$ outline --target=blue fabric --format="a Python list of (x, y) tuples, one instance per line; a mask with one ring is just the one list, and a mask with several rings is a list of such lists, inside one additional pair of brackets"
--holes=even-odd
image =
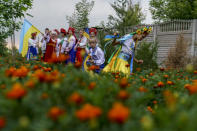
[(128, 34), (124, 36), (117, 40), (118, 41), (120, 41), (122, 43), (127, 40), (132, 38), (133, 36), (133, 34)]
[(99, 66), (100, 68), (95, 70), (95, 73), (99, 74), (105, 66), (104, 64), (103, 64)]
[(130, 57), (130, 55), (123, 52), (120, 52), (118, 56), (118, 58), (122, 59), (126, 61), (128, 61)]
[(74, 65), (76, 56), (76, 51), (74, 49), (75, 45), (73, 45), (73, 46), (69, 53), (70, 58), (68, 60), (67, 59), (65, 63), (68, 64), (69, 63), (73, 63)]
[(132, 56), (130, 64), (130, 73), (134, 72), (133, 71), (133, 63), (135, 55), (135, 47), (133, 43), (131, 47), (132, 51)]
[(37, 60), (38, 52), (37, 53), (37, 48), (32, 46), (31, 45), (28, 49), (27, 58), (27, 60)]

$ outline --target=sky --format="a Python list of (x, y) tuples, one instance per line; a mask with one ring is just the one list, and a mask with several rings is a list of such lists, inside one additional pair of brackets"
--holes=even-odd
[[(33, 8), (28, 11), (28, 13), (32, 15), (33, 17), (28, 16), (24, 17), (29, 21), (42, 32), (44, 32), (44, 30), (47, 26), (50, 29), (57, 29), (64, 28), (68, 29), (68, 25), (66, 20), (66, 16), (70, 16), (74, 12), (75, 6), (75, 4), (82, 0), (34, 0), (33, 4)], [(94, 0), (95, 4), (92, 11), (91, 12), (89, 17), (90, 21), (89, 25), (90, 27), (92, 26), (99, 25), (101, 21), (107, 22), (108, 15), (113, 14), (111, 15), (115, 15), (114, 11), (110, 5), (111, 2), (112, 4), (114, 0)], [(145, 14), (146, 18), (143, 22), (143, 23), (150, 24), (153, 22), (150, 11), (149, 10), (149, 0), (133, 0), (133, 2), (137, 2), (136, 1), (140, 2), (142, 9), (143, 13)], [(20, 31), (16, 33), (16, 46), (18, 46), (19, 41)], [(10, 43), (9, 41), (8, 39), (8, 43)]]

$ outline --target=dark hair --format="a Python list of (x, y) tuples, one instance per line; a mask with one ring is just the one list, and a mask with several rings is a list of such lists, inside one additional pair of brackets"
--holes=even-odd
[(49, 30), (49, 28), (45, 28), (45, 30)]

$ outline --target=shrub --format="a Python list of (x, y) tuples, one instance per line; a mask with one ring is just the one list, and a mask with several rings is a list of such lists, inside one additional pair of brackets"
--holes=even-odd
[(184, 68), (189, 61), (190, 59), (188, 53), (188, 47), (189, 47), (188, 43), (184, 38), (182, 34), (180, 34), (177, 39), (176, 42), (175, 47), (174, 47), (169, 50), (167, 58), (165, 62), (164, 62), (166, 67), (171, 68)]
[(134, 62), (134, 69), (135, 67), (134, 72), (136, 68), (147, 69), (157, 69), (158, 67), (156, 60), (157, 60), (157, 53), (158, 45), (157, 41), (154, 45), (154, 43), (141, 42), (143, 43), (140, 43), (136, 50), (135, 57), (135, 58), (139, 60), (140, 59), (141, 59), (145, 62), (143, 64), (139, 65)]

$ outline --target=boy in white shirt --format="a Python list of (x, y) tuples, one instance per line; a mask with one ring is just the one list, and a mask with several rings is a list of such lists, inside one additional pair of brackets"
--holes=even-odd
[(87, 53), (90, 54), (90, 58), (87, 62), (87, 65), (94, 65), (100, 67), (94, 71), (97, 73), (101, 73), (100, 72), (104, 67), (104, 65), (105, 59), (103, 50), (99, 47), (97, 46), (97, 42), (96, 38), (92, 38), (89, 40), (89, 44), (91, 48), (90, 49)]

